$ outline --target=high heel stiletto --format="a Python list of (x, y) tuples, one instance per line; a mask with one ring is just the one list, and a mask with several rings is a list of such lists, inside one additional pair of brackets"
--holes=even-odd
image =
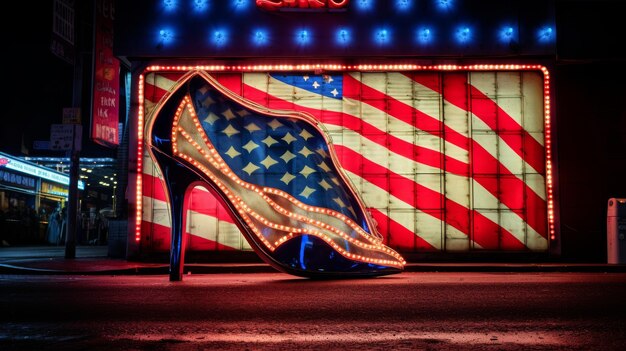
[(383, 244), (364, 205), (339, 167), (331, 143), (312, 116), (301, 113), (270, 111), (244, 99), (223, 88), (212, 77), (198, 73), (168, 97), (148, 124), (147, 131), (149, 149), (161, 171), (167, 189), (172, 221), (172, 241), (170, 259), (170, 281), (182, 280), (186, 218), (185, 202), (189, 191), (197, 184), (205, 185), (228, 210), (246, 239), (261, 258), (278, 270), (298, 276), (315, 277), (377, 276), (402, 272), (405, 261), (399, 254)]

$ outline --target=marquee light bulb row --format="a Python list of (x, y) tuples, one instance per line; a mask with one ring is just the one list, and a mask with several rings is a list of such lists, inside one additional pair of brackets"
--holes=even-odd
[(142, 175), (143, 173), (143, 142), (144, 114), (145, 98), (144, 93), (145, 79), (143, 74), (140, 74), (138, 81), (138, 93), (139, 109), (138, 107), (137, 137), (138, 141), (136, 159), (137, 164), (136, 187), (136, 207), (135, 230), (135, 235), (134, 239), (136, 243), (139, 243), (141, 239), (141, 228), (143, 213), (142, 209), (143, 201)]
[(549, 72), (545, 66), (540, 68), (544, 75), (544, 118), (545, 124), (544, 128), (545, 136), (546, 158), (546, 179), (547, 201), (548, 229), (550, 242), (556, 240), (556, 223), (554, 203), (554, 193), (553, 164), (552, 153), (551, 130), (551, 117), (550, 82), (550, 77)]
[[(382, 240), (366, 232), (357, 224), (343, 214), (330, 209), (307, 205), (298, 200), (294, 197), (287, 193), (277, 189), (264, 187), (261, 190), (252, 184), (242, 181), (227, 165), (223, 160), (217, 151), (211, 144), (201, 125), (188, 97), (186, 97), (181, 105), (186, 104), (188, 111), (191, 115), (195, 126), (212, 156), (206, 155), (218, 161), (212, 161), (215, 167), (238, 184), (261, 194), (269, 202), (275, 204), (266, 194), (268, 193), (277, 195), (285, 198), (303, 210), (320, 213), (332, 216), (349, 225), (357, 233), (378, 247)], [(201, 148), (195, 141), (191, 140), (186, 132), (180, 126), (177, 131), (184, 135), (195, 148)], [(176, 131), (172, 130), (172, 140), (176, 140)], [(339, 233), (347, 240), (351, 238), (343, 232)], [(280, 211), (283, 208), (276, 204), (275, 208)], [(175, 125), (179, 122), (175, 119)], [(292, 216), (297, 216), (294, 212)], [(182, 106), (180, 110), (182, 114)]]
[[(202, 171), (209, 179), (215, 183), (235, 207), (240, 214), (247, 214), (242, 217), (248, 226), (257, 230), (252, 230), (269, 250), (273, 251), (290, 237), (295, 233), (312, 235), (320, 238), (329, 244), (342, 255), (348, 258), (370, 263), (389, 265), (400, 267), (406, 262), (394, 251), (378, 243), (374, 245), (365, 244), (351, 237), (341, 230), (317, 220), (288, 211), (272, 202), (272, 206), (279, 212), (322, 229), (332, 232), (358, 247), (383, 252), (394, 257), (397, 261), (384, 260), (351, 253), (337, 245), (331, 237), (321, 231), (313, 229), (304, 229), (278, 224), (267, 219), (250, 208), (242, 198), (236, 195), (217, 177), (206, 167), (192, 157), (180, 151), (178, 145), (178, 135), (182, 135), (186, 141), (190, 144), (209, 162), (236, 183), (244, 188), (254, 191), (265, 199), (271, 201), (265, 192), (265, 188), (261, 188), (241, 180), (235, 175), (221, 158), (216, 149), (212, 147), (196, 115), (189, 98), (185, 97), (176, 111), (172, 131), (172, 142), (173, 152)], [(179, 122), (185, 108), (190, 114), (198, 133), (202, 137), (205, 147), (209, 149), (209, 154), (180, 126)], [(265, 226), (275, 230), (289, 232), (291, 236), (283, 236), (272, 245), (260, 232), (254, 223), (250, 220), (250, 216)], [(342, 216), (347, 221), (351, 221), (342, 215), (330, 210), (308, 206), (307, 209), (319, 213), (325, 212), (338, 218)], [(369, 239), (369, 234), (359, 229), (358, 233)], [(297, 200), (289, 195), (281, 194), (293, 202)], [(274, 194), (278, 194), (277, 189), (272, 189)]]
[(314, 71), (318, 70), (331, 71), (386, 71), (390, 70), (397, 71), (447, 71), (470, 70), (478, 71), (489, 70), (540, 70), (546, 73), (547, 71), (545, 67), (541, 65), (499, 64), (467, 65), (456, 65), (452, 64), (444, 65), (427, 65), (405, 64), (359, 64), (355, 65), (333, 64), (300, 64), (296, 65), (284, 64), (256, 64), (252, 65), (153, 65), (146, 68), (147, 72), (164, 71), (194, 71), (227, 72), (268, 71)]
[[(402, 63), (396, 64), (359, 64), (355, 65), (335, 64), (325, 64), (264, 64), (236, 65), (152, 65), (146, 68), (145, 72), (170, 71), (188, 71), (233, 72), (300, 71), (318, 72), (323, 71), (458, 71), (485, 71), (502, 70), (509, 71), (540, 70), (544, 76), (544, 116), (546, 159), (546, 176), (547, 208), (549, 241), (555, 241), (557, 235), (554, 184), (554, 168), (552, 154), (550, 79), (549, 70), (544, 65), (522, 64), (506, 64), (448, 65), (422, 65)], [(142, 209), (143, 137), (144, 119), (144, 74), (140, 74), (138, 80), (138, 98), (140, 106), (138, 110), (137, 151), (137, 171), (135, 241), (140, 243), (141, 235)], [(262, 235), (257, 230), (256, 235)], [(284, 196), (278, 191), (277, 195)], [(339, 214), (339, 219), (344, 215)], [(311, 210), (306, 207), (302, 209)]]
[[(433, 46), (438, 39), (436, 33), (440, 31), (435, 27), (416, 26), (413, 32), (413, 42), (423, 49)], [(206, 40), (212, 46), (218, 49), (223, 49), (227, 47), (234, 41), (232, 31), (227, 27), (220, 27), (209, 32)], [(457, 25), (448, 34), (460, 47), (467, 47), (476, 41), (476, 31), (471, 27), (464, 25)], [(371, 33), (370, 39), (372, 43), (381, 48), (389, 47), (394, 44), (394, 27), (376, 27)], [(330, 41), (335, 43), (335, 47), (348, 48), (358, 40), (349, 27), (338, 27), (330, 36)], [(301, 27), (291, 33), (293, 42), (299, 48), (312, 47), (316, 41), (315, 33), (312, 27)], [(273, 38), (270, 31), (264, 28), (254, 28), (247, 36), (251, 46), (258, 48), (270, 48)], [(517, 43), (518, 35), (513, 26), (506, 25), (496, 29), (493, 38), (503, 44)], [(172, 27), (162, 27), (157, 30), (156, 42), (159, 47), (171, 45), (177, 40), (176, 30)], [(536, 31), (535, 39), (539, 45), (548, 45), (554, 42), (556, 37), (554, 31), (551, 26), (544, 26)], [(327, 46), (332, 43), (324, 42), (323, 45)], [(237, 39), (238, 45), (242, 39)], [(283, 46), (285, 44), (274, 44)]]
[[(181, 105), (186, 105), (188, 111), (193, 119), (194, 124), (206, 147), (208, 148), (211, 155), (207, 154), (199, 144), (181, 127), (173, 128), (172, 137), (175, 153), (178, 153), (177, 140), (177, 132), (184, 136), (187, 141), (191, 144), (210, 162), (223, 173), (236, 183), (245, 188), (254, 191), (261, 196), (267, 201), (279, 212), (296, 219), (324, 229), (332, 232), (346, 240), (354, 244), (363, 248), (380, 250), (393, 255), (400, 259), (402, 258), (391, 250), (381, 245), (381, 242), (366, 232), (350, 219), (335, 211), (328, 209), (307, 205), (299, 201), (290, 195), (280, 190), (266, 187), (260, 188), (252, 184), (242, 181), (227, 165), (222, 159), (217, 151), (211, 144), (201, 125), (188, 97), (186, 97)], [(278, 205), (267, 196), (267, 193), (275, 194), (285, 198), (303, 210), (326, 214), (339, 219), (369, 241), (373, 243), (373, 245), (366, 244), (350, 236), (344, 232), (329, 225), (289, 211)], [(279, 230), (286, 231), (301, 232), (301, 229), (287, 227), (269, 222), (262, 221), (264, 225), (267, 225)], [(183, 107), (178, 107), (174, 125), (177, 127)], [(325, 236), (323, 233), (315, 232), (316, 236)], [(228, 198), (240, 201), (243, 201), (238, 197)], [(220, 184), (222, 184), (219, 180), (215, 180)], [(247, 209), (246, 212), (251, 213)]]

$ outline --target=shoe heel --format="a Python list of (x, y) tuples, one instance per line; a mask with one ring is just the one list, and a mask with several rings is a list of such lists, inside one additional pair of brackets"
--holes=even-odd
[(193, 188), (192, 184), (201, 182), (199, 176), (194, 172), (171, 157), (156, 149), (154, 155), (165, 182), (169, 199), (171, 222), (171, 241), (170, 256), (169, 281), (181, 281), (183, 278), (184, 261), (186, 241), (186, 207), (188, 196), (188, 192)]
[[(149, 123), (147, 143), (164, 179), (171, 213), (170, 281), (182, 281), (186, 239), (187, 202), (189, 191), (197, 184), (204, 185), (226, 209), (252, 248), (267, 263), (278, 270), (299, 276), (324, 278), (378, 276), (402, 272), (405, 262), (399, 254), (384, 245), (373, 227), (363, 204), (341, 172), (329, 141), (312, 116), (294, 112), (267, 111), (227, 91), (209, 76), (198, 75), (172, 94)], [(309, 163), (299, 174), (304, 181), (297, 186), (288, 184), (295, 177), (286, 165), (271, 172), (258, 173), (262, 178), (247, 177), (240, 171), (249, 172), (238, 163), (228, 164), (227, 160), (235, 157), (215, 146), (221, 143), (218, 135), (225, 136), (234, 128), (237, 133), (249, 133), (250, 143), (255, 128), (275, 123), (271, 130), (282, 128), (273, 135), (290, 145), (295, 140), (309, 146), (306, 150), (310, 154), (316, 154), (317, 160), (307, 159), (304, 146), (299, 154), (302, 163)], [(310, 172), (326, 175), (315, 189), (307, 188), (306, 179)], [(255, 160), (250, 150), (246, 154), (238, 152), (242, 159), (250, 164), (267, 162)], [(242, 137), (232, 139), (231, 150), (246, 148)], [(214, 112), (203, 126), (196, 110), (206, 114), (208, 108)], [(288, 151), (293, 147), (280, 144), (286, 157), (285, 164), (295, 156)], [(309, 200), (312, 190), (322, 193), (322, 189), (329, 193)], [(242, 118), (236, 127), (229, 120), (236, 115)], [(321, 152), (311, 152), (319, 145), (330, 145)], [(221, 123), (220, 128), (207, 126)], [(292, 178), (285, 178), (289, 173)]]

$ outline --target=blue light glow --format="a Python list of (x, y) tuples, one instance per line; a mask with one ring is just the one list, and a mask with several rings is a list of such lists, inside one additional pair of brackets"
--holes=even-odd
[(395, 2), (395, 6), (398, 11), (402, 12), (409, 11), (413, 6), (413, 0), (396, 0)]
[(458, 43), (465, 44), (466, 44), (472, 41), (472, 32), (470, 28), (466, 26), (461, 26), (456, 29), (455, 33), (455, 37)]
[(251, 40), (253, 44), (254, 45), (258, 47), (266, 46), (269, 42), (269, 36), (268, 32), (264, 29), (259, 28), (252, 31)]
[(172, 12), (176, 10), (178, 6), (178, 0), (163, 0), (162, 3), (164, 9), (168, 12)]
[(158, 30), (157, 37), (157, 43), (160, 45), (166, 45), (171, 44), (174, 40), (175, 35), (174, 31), (170, 28), (162, 28)]
[(391, 44), (392, 39), (392, 35), (391, 31), (387, 28), (379, 28), (374, 30), (374, 36), (373, 38), (375, 43), (382, 46)]
[(440, 11), (444, 11), (445, 12), (453, 10), (454, 6), (454, 0), (434, 0), (437, 7)]
[(194, 11), (198, 13), (202, 13), (208, 10), (209, 8), (209, 0), (192, 0), (192, 7)]
[(248, 10), (250, 2), (250, 0), (232, 0), (232, 8), (237, 12), (244, 12)]
[(300, 251), (299, 259), (300, 267), (301, 269), (306, 270), (305, 255), (307, 246), (310, 246), (309, 240), (309, 236), (307, 235), (302, 235)]
[(366, 12), (370, 11), (374, 8), (374, 4), (375, 0), (356, 0), (355, 3), (357, 10), (361, 11), (362, 12)]
[(298, 29), (300, 30), (296, 30), (294, 38), (296, 43), (297, 44), (301, 46), (308, 46), (312, 41), (312, 34), (310, 30), (306, 29)]
[[(30, 175), (35, 176), (58, 183), (65, 185), (69, 185), (69, 176), (38, 165), (30, 162), (24, 162), (1, 152), (0, 153), (0, 157), (8, 161), (5, 165), (4, 168), (12, 170)], [(84, 189), (84, 182), (80, 180), (78, 182), (78, 188), (82, 190)]]
[(229, 35), (228, 30), (224, 29), (225, 28), (221, 28), (213, 31), (210, 39), (211, 43), (217, 47), (223, 47), (227, 45), (229, 40)]
[(538, 39), (539, 42), (544, 43), (549, 43), (554, 41), (555, 37), (555, 33), (552, 27), (548, 26), (539, 29), (537, 33)]
[(346, 28), (341, 28), (336, 31), (335, 38), (335, 40), (337, 44), (343, 46), (347, 46), (351, 43), (352, 39), (350, 30)]
[(506, 44), (516, 41), (517, 37), (516, 33), (513, 27), (509, 26), (504, 26), (499, 30), (498, 35), (499, 41)]
[(418, 28), (415, 34), (416, 36), (415, 35), (416, 42), (422, 45), (427, 45), (433, 42), (434, 38), (434, 33), (432, 29), (428, 27), (420, 27), (422, 28)]

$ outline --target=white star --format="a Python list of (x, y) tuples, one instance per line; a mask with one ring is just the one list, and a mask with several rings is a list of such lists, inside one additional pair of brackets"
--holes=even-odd
[(307, 157), (312, 154), (313, 154), (305, 145), (299, 152), (299, 154), (305, 156), (303, 157)]
[(333, 198), (334, 203), (335, 202), (342, 208), (346, 207), (345, 203), (339, 198)]
[(210, 112), (206, 118), (204, 119), (204, 123), (205, 122), (212, 125), (215, 122), (221, 118), (212, 112)]
[(229, 109), (225, 110), (227, 111), (222, 112), (222, 113), (227, 119), (228, 120), (234, 119), (236, 117), (233, 112)]
[(243, 117), (251, 114), (246, 110), (240, 110), (235, 112), (237, 113), (237, 114), (242, 117)]
[(280, 127), (285, 126), (277, 120), (275, 119), (273, 119), (270, 123), (266, 124), (272, 128), (272, 130), (275, 130)]
[(254, 143), (251, 139), (247, 144), (242, 147), (247, 150), (250, 153), (260, 145)]
[(262, 142), (268, 146), (266, 147), (271, 147), (273, 144), (278, 143), (273, 137), (269, 136), (267, 136)]
[(308, 130), (303, 129), (299, 134), (303, 139), (307, 140), (312, 137), (314, 136), (307, 131)]
[(303, 76), (304, 81), (308, 81), (309, 77), (310, 76), (307, 75)]
[(206, 99), (201, 102), (201, 105), (206, 108), (216, 102), (209, 96), (207, 96)]
[(226, 154), (232, 158), (234, 158), (240, 154), (232, 145), (225, 154)]
[(290, 161), (292, 159), (296, 157), (294, 154), (289, 151), (286, 151), (280, 158), (284, 160), (285, 162), (286, 163)]
[(316, 89), (321, 85), (316, 81), (313, 81), (315, 82), (311, 85)]
[(250, 123), (244, 127), (246, 129), (251, 133), (255, 131), (260, 131), (261, 129), (254, 123)]
[(297, 140), (297, 139), (292, 136), (291, 133), (287, 133), (282, 139), (283, 140), (289, 144), (290, 143)]
[(300, 174), (304, 175), (306, 177), (312, 173), (316, 172), (315, 171), (315, 170), (305, 165), (303, 169), (300, 172)]
[(336, 88), (332, 90), (331, 93), (331, 95), (332, 93), (335, 98), (339, 93)]
[(328, 156), (328, 155), (325, 151), (324, 149), (320, 148), (316, 150), (317, 153), (324, 158), (327, 158)]
[(266, 169), (268, 169), (273, 165), (279, 163), (276, 161), (268, 155), (264, 160), (260, 162), (260, 163), (264, 165)]
[(327, 77), (326, 81), (328, 82), (326, 83), (330, 83), (334, 81), (334, 79), (330, 76), (325, 76)]
[(234, 135), (239, 133), (239, 131), (233, 127), (233, 126), (229, 124), (222, 132), (230, 137)]
[(300, 194), (300, 196), (302, 196), (306, 198), (308, 198), (309, 195), (315, 191), (315, 189), (310, 188), (307, 186), (305, 186), (305, 188)]
[(319, 182), (320, 186), (321, 186), (326, 190), (328, 190), (332, 188), (332, 186), (326, 182), (327, 181), (323, 179), (323, 180)]
[(322, 161), (318, 166), (322, 169), (327, 172), (331, 172), (329, 171), (331, 170), (326, 163)]
[(255, 165), (250, 162), (249, 162), (247, 166), (242, 169), (244, 171), (250, 175), (255, 171), (259, 169), (259, 167)]
[(286, 184), (288, 185), (294, 178), (296, 178), (295, 176), (289, 173), (285, 173), (281, 179), (280, 180)]

